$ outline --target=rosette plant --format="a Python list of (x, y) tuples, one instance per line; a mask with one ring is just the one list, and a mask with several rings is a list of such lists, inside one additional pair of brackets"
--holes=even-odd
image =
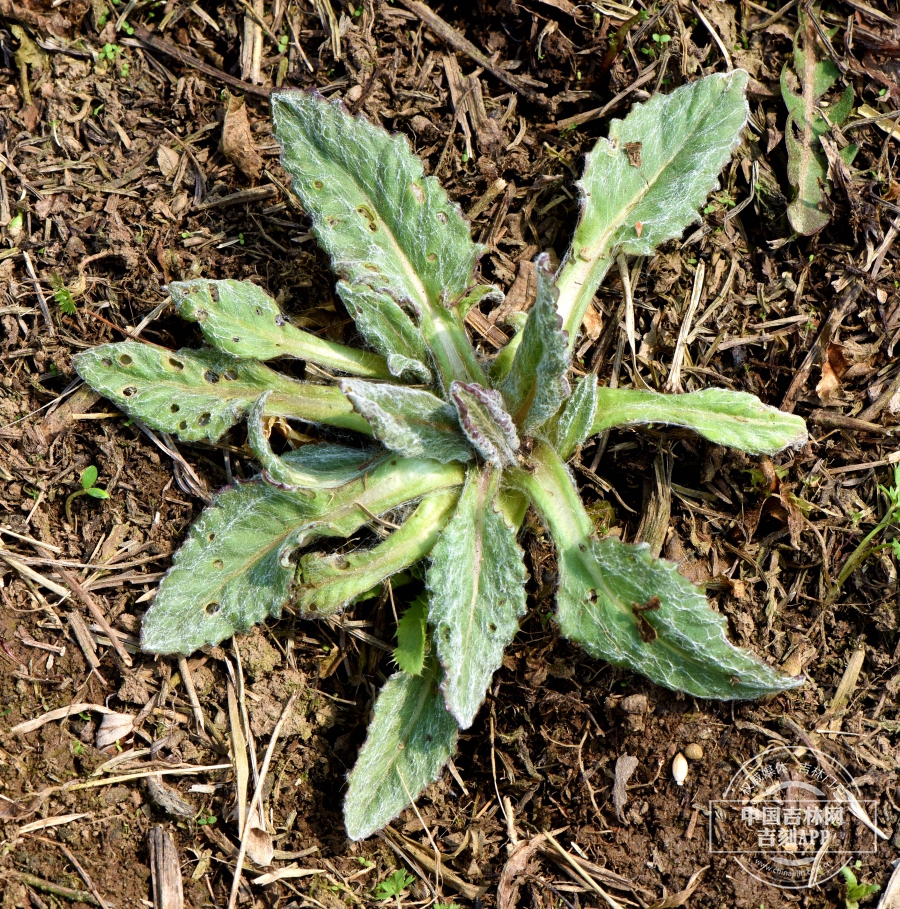
[[(388, 823), (433, 780), (454, 751), (458, 729), (471, 726), (526, 607), (526, 570), (517, 534), (529, 504), (545, 523), (556, 547), (559, 577), (556, 618), (562, 634), (596, 657), (643, 674), (658, 684), (706, 698), (755, 698), (797, 684), (727, 640), (725, 620), (673, 564), (650, 557), (647, 547), (597, 537), (566, 463), (587, 438), (611, 427), (653, 423), (688, 427), (715, 443), (770, 454), (806, 439), (805, 424), (747, 394), (714, 388), (672, 397), (645, 390), (599, 388), (593, 374), (571, 382), (572, 350), (586, 309), (615, 256), (648, 253), (693, 222), (738, 140), (747, 115), (744, 71), (708, 77), (637, 106), (590, 151), (580, 184), (581, 210), (571, 248), (555, 275), (540, 255), (536, 299), (514, 339), (493, 359), (478, 354), (463, 323), (471, 306), (501, 297), (499, 289), (474, 280), (481, 252), (459, 210), (400, 138), (313, 94), (289, 90), (273, 95), (272, 108), (283, 164), (337, 275), (337, 290), (367, 350), (332, 343), (294, 327), (271, 297), (253, 283), (202, 279), (169, 285), (180, 315), (199, 324), (209, 348), (174, 352), (134, 341), (99, 346), (77, 357), (80, 377), (130, 415), (186, 441), (216, 440), (246, 416), (248, 445), (260, 466), (259, 476), (224, 489), (194, 524), (143, 621), (142, 644), (147, 652), (187, 654), (291, 608), (305, 618), (332, 616), (396, 574), (423, 562), (426, 591), (400, 619), (398, 664), (377, 698), (368, 736), (349, 779), (344, 818), (351, 838), (364, 838)], [(338, 428), (321, 442), (276, 455), (268, 436), (276, 420)], [(391, 532), (369, 550), (315, 551), (374, 524)], [(303, 382), (273, 370), (265, 362), (293, 357), (315, 366)]]

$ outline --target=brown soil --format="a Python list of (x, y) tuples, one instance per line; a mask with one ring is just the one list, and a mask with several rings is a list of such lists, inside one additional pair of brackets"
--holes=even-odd
[[(574, 465), (586, 495), (610, 529), (630, 540), (668, 494), (672, 504), (665, 524), (644, 528), (729, 618), (733, 638), (773, 662), (806, 670), (807, 685), (766, 702), (718, 704), (675, 695), (588, 657), (559, 638), (551, 617), (555, 566), (548, 540), (535, 525), (525, 537), (534, 594), (528, 616), (454, 765), (393, 827), (425, 850), (385, 839), (348, 843), (340, 816), (343, 781), (361, 743), (373, 692), (390, 669), (389, 655), (346, 632), (348, 626), (281, 620), (238, 640), (253, 731), (261, 753), (290, 692), (299, 692), (297, 711), (278, 743), (265, 797), (281, 868), (293, 861), (322, 872), (241, 892), (244, 905), (332, 907), (376, 903), (375, 886), (396, 868), (411, 868), (416, 881), (403, 899), (428, 906), (436, 896), (426, 857), (436, 844), (446, 866), (493, 905), (511, 841), (499, 799), (508, 799), (520, 843), (551, 829), (562, 847), (625, 879), (603, 885), (625, 904), (743, 909), (844, 906), (839, 879), (813, 890), (781, 891), (753, 880), (730, 856), (708, 854), (708, 801), (721, 796), (738, 765), (773, 743), (816, 746), (853, 773), (889, 839), (862, 860), (858, 878), (884, 886), (900, 853), (897, 566), (887, 550), (874, 556), (850, 579), (834, 606), (823, 606), (830, 577), (883, 513), (899, 401), (869, 412), (895, 378), (900, 308), (896, 245), (896, 140), (873, 124), (844, 131), (861, 148), (846, 181), (835, 180), (832, 223), (814, 237), (788, 240), (785, 115), (777, 82), (798, 26), (796, 6), (770, 22), (763, 5), (700, 2), (708, 28), (689, 2), (672, 2), (633, 29), (624, 51), (604, 70), (604, 57), (618, 22), (564, 0), (431, 5), (519, 84), (514, 90), (480, 69), (466, 90), (483, 99), (462, 122), (448, 83), (475, 67), (400, 2), (256, 0), (263, 52), (256, 74), (241, 61), (256, 24), (245, 3), (138, 2), (116, 32), (124, 4), (0, 0), (0, 227), (0, 529), (0, 637), (0, 872), (3, 908), (65, 904), (41, 883), (86, 892), (75, 858), (102, 899), (119, 908), (151, 905), (149, 830), (160, 823), (175, 836), (187, 906), (226, 906), (236, 846), (232, 772), (167, 777), (175, 794), (133, 780), (74, 790), (65, 786), (133, 771), (228, 762), (224, 647), (188, 660), (207, 731), (199, 729), (178, 664), (133, 652), (133, 668), (124, 668), (78, 597), (60, 598), (66, 568), (129, 644), (162, 573), (209, 493), (252, 470), (238, 429), (221, 446), (178, 445), (194, 476), (132, 423), (75, 381), (73, 353), (132, 333), (172, 349), (199, 344), (199, 333), (164, 306), (168, 281), (196, 276), (258, 278), (301, 323), (345, 341), (353, 328), (333, 293), (334, 281), (279, 165), (264, 94), (274, 83), (317, 88), (408, 139), (473, 221), (474, 235), (489, 246), (481, 274), (515, 296), (526, 292), (530, 261), (540, 249), (563, 253), (574, 223), (580, 155), (606, 130), (602, 118), (560, 131), (558, 123), (623, 95), (608, 111), (621, 115), (647, 92), (728, 67), (710, 29), (751, 76), (752, 126), (704, 214), (705, 234), (667, 246), (643, 268), (636, 290), (644, 377), (664, 382), (698, 260), (708, 268), (699, 313), (724, 294), (716, 314), (690, 343), (686, 390), (713, 384), (749, 391), (808, 418), (812, 440), (802, 450), (760, 461), (708, 446), (685, 433), (613, 432), (602, 455), (591, 441)], [(846, 2), (819, 15), (857, 102), (888, 112), (898, 107), (897, 29), (862, 4)], [(544, 845), (517, 880), (521, 906), (599, 906), (604, 901)], [(610, 276), (579, 357), (609, 382), (617, 348), (621, 284)], [(139, 731), (101, 754), (94, 745), (102, 714), (84, 710), (25, 734), (9, 734), (14, 725), (71, 704), (98, 705), (144, 719)], [(348, 615), (381, 641), (393, 636), (390, 606), (365, 604)], [(638, 759), (620, 817), (611, 803), (614, 768), (622, 754)], [(842, 713), (829, 709), (852, 655), (860, 647), (865, 659)], [(704, 748), (681, 789), (671, 781), (670, 760), (689, 742)], [(247, 99), (246, 128), (222, 137), (228, 90)], [(110, 499), (68, 498), (92, 463)], [(482, 319), (485, 353), (495, 348), (504, 325)], [(133, 749), (153, 749), (92, 778), (97, 768)], [(693, 896), (662, 903), (704, 867)], [(27, 833), (23, 825), (72, 814), (81, 818)], [(438, 901), (468, 904), (446, 879)], [(113, 559), (106, 571), (79, 567)]]

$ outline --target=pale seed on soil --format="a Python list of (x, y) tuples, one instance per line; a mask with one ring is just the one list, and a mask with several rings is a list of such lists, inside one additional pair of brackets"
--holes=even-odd
[(678, 786), (682, 786), (688, 774), (688, 764), (684, 754), (680, 752), (675, 757), (672, 764), (672, 772), (674, 780)]
[(686, 758), (691, 761), (698, 761), (702, 759), (704, 755), (703, 748), (698, 744), (693, 743), (689, 744), (683, 749), (683, 753)]

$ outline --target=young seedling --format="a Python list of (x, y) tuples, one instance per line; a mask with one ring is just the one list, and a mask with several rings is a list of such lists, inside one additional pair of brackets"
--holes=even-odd
[[(368, 737), (350, 779), (344, 808), (347, 833), (356, 840), (381, 829), (437, 777), (454, 750), (459, 728), (470, 728), (526, 608), (526, 568), (516, 534), (532, 504), (555, 542), (559, 568), (556, 618), (563, 634), (597, 657), (644, 674), (658, 684), (706, 698), (755, 698), (799, 684), (728, 641), (725, 620), (670, 563), (652, 558), (646, 546), (598, 538), (566, 463), (587, 438), (613, 427), (666, 422), (752, 453), (773, 453), (806, 440), (805, 423), (740, 392), (711, 389), (671, 397), (646, 390), (598, 388), (595, 374), (571, 381), (572, 351), (586, 310), (612, 261), (624, 255), (648, 255), (695, 220), (746, 123), (746, 72), (711, 76), (638, 106), (591, 150), (580, 186), (582, 206), (572, 246), (556, 275), (545, 254), (537, 258), (537, 297), (518, 335), (492, 360), (478, 354), (463, 323), (470, 307), (502, 297), (498, 288), (478, 283), (474, 269), (484, 249), (471, 241), (468, 224), (403, 140), (312, 94), (290, 91), (273, 94), (273, 115), (283, 163), (338, 277), (337, 291), (369, 351), (321, 339), (290, 324), (271, 297), (251, 282), (197, 280), (169, 285), (180, 315), (197, 323), (211, 348), (173, 352), (131, 341), (105, 345), (78, 355), (78, 374), (129, 414), (186, 441), (216, 440), (246, 417), (248, 445), (260, 465), (260, 475), (223, 490), (192, 527), (143, 622), (142, 645), (149, 652), (188, 654), (280, 613), (287, 603), (303, 618), (330, 616), (421, 562), (425, 569), (425, 595), (399, 622), (398, 670), (386, 682), (376, 702)], [(361, 434), (358, 444), (323, 442), (278, 455), (268, 435), (287, 418)], [(393, 532), (368, 551), (329, 553), (329, 540), (347, 538), (368, 525)], [(330, 381), (297, 381), (264, 365), (285, 356), (317, 364), (316, 376), (341, 375)]]
[[(845, 882), (845, 909), (859, 909), (859, 904), (873, 894), (878, 893), (881, 889), (880, 885), (860, 883), (848, 865), (840, 870)], [(857, 871), (861, 866), (861, 862), (856, 862)]]
[(885, 513), (879, 522), (862, 540), (844, 562), (826, 597), (826, 604), (835, 603), (847, 579), (872, 555), (883, 550), (891, 549), (896, 559), (900, 562), (900, 539), (896, 536), (879, 543), (879, 538), (887, 531), (893, 528), (895, 535), (900, 528), (900, 463), (894, 466), (894, 477), (892, 486), (878, 486), (879, 492), (885, 497), (886, 503)]
[(75, 498), (86, 495), (96, 499), (109, 499), (109, 493), (104, 489), (99, 488), (95, 486), (98, 476), (98, 470), (96, 466), (90, 465), (80, 474), (80, 482), (81, 488), (70, 494), (66, 499), (64, 508), (68, 522), (73, 523), (71, 511), (71, 503)]
[(393, 872), (376, 886), (374, 894), (375, 898), (382, 901), (396, 900), (398, 907), (400, 904), (400, 895), (414, 882), (414, 878), (405, 871), (397, 869)]

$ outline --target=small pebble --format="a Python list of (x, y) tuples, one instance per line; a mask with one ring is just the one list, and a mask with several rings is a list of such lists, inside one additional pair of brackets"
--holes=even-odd
[(619, 704), (619, 708), (626, 714), (639, 715), (647, 713), (649, 705), (647, 696), (642, 694), (635, 694), (623, 698)]
[(704, 755), (703, 748), (698, 744), (693, 743), (689, 744), (683, 749), (683, 753), (686, 758), (691, 761), (698, 761), (702, 759)]
[(682, 786), (688, 774), (688, 764), (684, 754), (680, 752), (675, 757), (672, 764), (672, 772), (674, 780), (678, 786)]

